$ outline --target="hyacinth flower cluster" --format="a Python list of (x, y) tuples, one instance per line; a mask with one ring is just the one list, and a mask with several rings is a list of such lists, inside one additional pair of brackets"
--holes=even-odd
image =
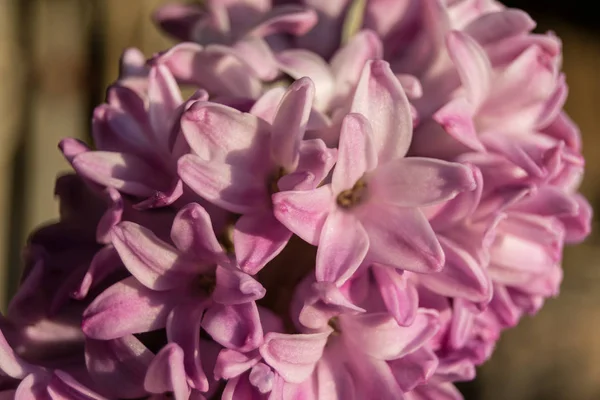
[(148, 59), (134, 48), (124, 51), (119, 79), (107, 90), (106, 102), (95, 109), (92, 124), (93, 147), (67, 137), (58, 146), (75, 171), (56, 180), (61, 220), (34, 231), (24, 252), (25, 266), (20, 287), (0, 321), (0, 399), (307, 399), (372, 399), (441, 400), (462, 398), (453, 383), (474, 379), (476, 367), (488, 360), (502, 331), (516, 325), (523, 316), (534, 314), (560, 289), (562, 245), (582, 241), (590, 231), (591, 207), (577, 191), (584, 168), (579, 131), (562, 109), (568, 92), (561, 66), (561, 43), (555, 35), (531, 33), (536, 23), (523, 11), (507, 8), (493, 0), (314, 1), (214, 0), (198, 5), (169, 4), (156, 11), (155, 22), (180, 43)]

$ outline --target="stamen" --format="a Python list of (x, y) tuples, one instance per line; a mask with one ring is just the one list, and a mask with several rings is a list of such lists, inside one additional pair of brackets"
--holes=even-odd
[(343, 191), (338, 195), (337, 199), (337, 203), (340, 207), (345, 208), (350, 208), (359, 204), (365, 199), (367, 186), (366, 182), (361, 177), (354, 185), (351, 189)]

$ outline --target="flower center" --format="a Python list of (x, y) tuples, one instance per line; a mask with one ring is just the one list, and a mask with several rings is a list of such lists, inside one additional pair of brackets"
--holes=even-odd
[(339, 335), (341, 332), (340, 323), (339, 325), (339, 320), (337, 317), (333, 317), (328, 321), (328, 325), (332, 328), (334, 332), (333, 331), (332, 335)]
[(361, 203), (365, 200), (367, 192), (367, 184), (363, 178), (360, 178), (354, 185), (351, 189), (345, 190), (340, 193), (337, 197), (337, 203), (340, 207), (348, 209), (357, 205)]
[(212, 294), (216, 287), (216, 276), (212, 275), (199, 275), (197, 279), (196, 280), (196, 286), (200, 288), (202, 291), (208, 295)]

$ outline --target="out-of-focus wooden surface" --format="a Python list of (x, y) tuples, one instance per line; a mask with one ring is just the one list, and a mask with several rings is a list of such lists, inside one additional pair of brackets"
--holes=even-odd
[[(18, 274), (20, 249), (28, 231), (39, 224), (57, 217), (57, 206), (53, 197), (53, 181), (58, 172), (70, 170), (56, 148), (57, 141), (63, 136), (88, 137), (91, 105), (102, 100), (103, 89), (116, 78), (121, 51), (127, 47), (138, 47), (148, 56), (167, 47), (171, 43), (152, 26), (149, 14), (164, 0), (129, 0), (126, 7), (123, 0), (0, 0), (0, 194), (0, 310), (5, 299), (4, 289), (9, 276), (14, 280)], [(491, 361), (480, 369), (473, 399), (500, 400), (600, 400), (600, 309), (600, 235), (594, 234), (586, 244), (567, 249), (565, 260), (565, 277), (561, 297), (549, 302), (536, 318), (525, 318), (519, 326), (504, 335)], [(563, 23), (545, 21), (564, 40), (564, 69), (571, 89), (567, 109), (583, 132), (587, 171), (582, 190), (594, 205), (600, 205), (600, 139), (596, 134), (600, 121), (600, 34), (592, 34)]]

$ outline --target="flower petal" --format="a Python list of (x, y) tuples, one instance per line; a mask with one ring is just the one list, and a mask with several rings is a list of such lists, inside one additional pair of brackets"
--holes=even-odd
[(277, 193), (272, 196), (273, 204), (273, 211), (276, 218), (291, 231), (307, 242), (313, 245), (317, 245), (324, 225), (331, 207), (332, 208), (334, 199), (329, 185), (325, 185), (314, 190), (308, 191), (295, 191), (281, 192)]
[(192, 278), (206, 270), (210, 265), (203, 266), (196, 260), (185, 258), (175, 248), (159, 239), (152, 231), (140, 225), (130, 222), (123, 222), (113, 228), (112, 235), (112, 241), (123, 262), (132, 275), (148, 288), (159, 291), (168, 290), (184, 286)]
[(409, 103), (401, 84), (391, 70), (387, 62), (379, 60), (371, 60), (366, 63), (352, 101), (351, 112), (359, 113), (365, 116), (372, 126), (374, 147), (381, 163), (404, 156), (408, 150), (412, 137), (412, 117)]
[(498, 11), (494, 11), (480, 15), (466, 26), (463, 31), (474, 39), (482, 46), (518, 35), (527, 33), (534, 29), (536, 25), (535, 21), (524, 11), (515, 9), (505, 9)]
[(370, 246), (366, 261), (422, 273), (429, 273), (441, 270), (445, 262), (444, 253), (429, 223), (420, 210), (380, 204), (369, 208), (368, 212), (361, 221), (369, 237)]
[(103, 340), (115, 339), (129, 334), (145, 332), (162, 328), (165, 326), (167, 316), (170, 311), (187, 293), (181, 290), (157, 292), (149, 289), (141, 284), (133, 277), (129, 277), (109, 287), (92, 302), (83, 313), (82, 330), (88, 337)]
[(326, 282), (334, 282), (339, 286), (348, 280), (358, 268), (364, 259), (369, 247), (369, 238), (367, 233), (358, 219), (351, 213), (339, 210), (336, 210), (330, 213), (323, 227), (317, 252), (315, 273), (317, 281)]
[(255, 301), (263, 298), (266, 293), (265, 288), (256, 280), (249, 275), (236, 269), (230, 269), (218, 266), (216, 272), (216, 276), (217, 282), (216, 287), (212, 295), (212, 299), (216, 302), (225, 305), (230, 305), (241, 304)]
[(237, 222), (233, 233), (233, 239), (237, 262), (242, 270), (247, 273), (253, 275), (259, 272), (264, 266), (281, 252), (288, 242), (292, 235), (290, 231), (276, 219), (270, 210), (264, 213), (243, 215)]
[(295, 170), (298, 163), (301, 140), (303, 139), (312, 106), (315, 93), (315, 87), (312, 81), (308, 78), (304, 77), (297, 80), (288, 88), (278, 107), (272, 126), (271, 157), (278, 166), (282, 167), (287, 171), (291, 172)]
[(238, 376), (251, 368), (259, 362), (261, 358), (258, 352), (248, 353), (244, 354), (234, 350), (224, 349), (219, 352), (214, 372), (216, 379), (230, 379)]
[(192, 190), (207, 200), (231, 212), (242, 214), (258, 210), (266, 209), (270, 202), (266, 180), (262, 180), (251, 170), (247, 170), (222, 163), (205, 161), (195, 155), (189, 154), (179, 159), (178, 166), (178, 171), (181, 178)]
[(259, 349), (264, 360), (286, 381), (292, 383), (300, 383), (307, 379), (313, 371), (317, 362), (321, 357), (330, 332), (326, 332), (313, 334), (287, 334), (270, 332), (266, 335), (264, 343)]
[(377, 166), (377, 156), (372, 141), (372, 132), (370, 123), (363, 115), (351, 113), (347, 115), (342, 122), (337, 162), (332, 175), (332, 191), (337, 194), (344, 190), (350, 189), (368, 172)]
[(433, 114), (432, 119), (439, 124), (448, 135), (470, 149), (481, 152), (485, 152), (485, 148), (478, 136), (473, 118), (475, 113), (474, 106), (468, 102), (464, 97), (458, 97), (449, 102)]
[(153, 358), (153, 354), (133, 335), (128, 335), (121, 338), (110, 340), (96, 340), (87, 338), (85, 345), (85, 356), (87, 369), (95, 383), (108, 395), (113, 398), (135, 398), (142, 397), (148, 393), (144, 388), (144, 378), (149, 365)]
[(368, 176), (368, 184), (370, 195), (374, 197), (373, 202), (383, 202), (402, 207), (424, 207), (452, 199), (461, 192), (474, 190), (477, 186), (472, 170), (466, 165), (427, 158), (410, 157), (396, 160), (379, 167)]
[(414, 389), (415, 387), (428, 381), (436, 371), (438, 364), (438, 359), (434, 352), (426, 347), (423, 347), (399, 359), (388, 361), (388, 364), (398, 383), (404, 392), (408, 392)]
[(402, 326), (410, 326), (413, 322), (416, 316), (418, 305), (418, 294), (415, 288), (407, 278), (394, 269), (377, 265), (373, 265), (371, 268), (381, 295), (388, 311), (395, 319), (398, 324)]
[(168, 392), (172, 392), (176, 400), (185, 400), (189, 399), (190, 389), (186, 381), (184, 365), (184, 351), (175, 343), (169, 343), (159, 351), (151, 363), (145, 378), (145, 388), (148, 392), (159, 394)]
[(206, 308), (206, 303), (200, 303), (194, 301), (180, 304), (171, 311), (166, 323), (166, 331), (169, 342), (178, 344), (183, 352), (183, 363), (186, 376), (191, 387), (203, 392), (206, 392), (209, 388), (209, 383), (206, 375), (202, 367), (200, 349), (200, 335), (202, 316)]
[(421, 347), (438, 332), (440, 326), (438, 313), (430, 310), (419, 309), (413, 323), (407, 327), (399, 326), (393, 317), (386, 313), (361, 314), (350, 316), (339, 316), (339, 322), (341, 331), (344, 339), (349, 347), (359, 349), (364, 353), (372, 357), (382, 360), (391, 360), (399, 358), (411, 353)]
[(151, 67), (148, 79), (148, 116), (158, 145), (165, 149), (170, 149), (171, 140), (170, 136), (176, 115), (175, 111), (183, 102), (180, 90), (175, 80), (167, 68), (163, 64)]
[(257, 348), (263, 342), (263, 332), (259, 317), (258, 310), (254, 302), (251, 302), (242, 304), (229, 306), (216, 304), (209, 308), (203, 317), (202, 326), (215, 341), (227, 348), (243, 352), (247, 352)]
[(23, 379), (31, 373), (35, 372), (37, 368), (28, 364), (17, 355), (8, 343), (0, 330), (0, 372), (14, 379)]

